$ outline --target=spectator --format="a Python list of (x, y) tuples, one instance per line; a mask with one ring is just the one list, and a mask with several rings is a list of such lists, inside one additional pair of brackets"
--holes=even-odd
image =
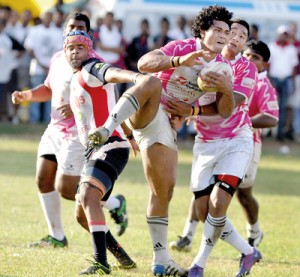
[(8, 86), (13, 83), (11, 81), (13, 69), (15, 68), (14, 59), (16, 54), (15, 50), (19, 53), (25, 49), (18, 42), (7, 34), (5, 30), (7, 23), (7, 21), (4, 16), (3, 18), (0, 18), (0, 66), (1, 70), (0, 79), (0, 103), (2, 104), (1, 108), (1, 112), (2, 116), (6, 117), (6, 112), (7, 107), (6, 102), (6, 96), (5, 94), (8, 89)]
[(258, 40), (259, 38), (259, 26), (256, 24), (251, 24), (250, 27), (250, 35), (249, 40)]
[(170, 25), (169, 20), (165, 17), (163, 17), (160, 22), (160, 33), (159, 33), (155, 36), (153, 42), (154, 40), (154, 49), (158, 49), (158, 48), (162, 47), (171, 41), (172, 41), (172, 37), (171, 39), (168, 34)]
[[(126, 46), (125, 40), (120, 30), (117, 26), (114, 20), (114, 14), (111, 12), (107, 12), (104, 18), (103, 23), (100, 27), (99, 32), (99, 38), (96, 42), (97, 47), (96, 50), (103, 60), (112, 65), (119, 68), (124, 69), (126, 68), (125, 63)], [(125, 90), (127, 85), (121, 84), (117, 85), (120, 96)]]
[(131, 70), (138, 72), (137, 65), (139, 58), (151, 50), (151, 45), (149, 31), (149, 22), (147, 19), (143, 19), (140, 24), (140, 34), (132, 39), (132, 40), (127, 49), (127, 67)]
[(293, 93), (293, 88), (294, 76), (295, 69), (298, 64), (298, 59), (297, 50), (295, 46), (290, 42), (290, 28), (286, 25), (280, 25), (277, 30), (277, 39), (269, 44), (271, 55), (269, 62), (269, 71), (270, 79), (273, 85), (278, 92), (279, 110), (279, 120), (277, 132), (277, 136), (276, 137), (278, 141), (283, 141), (286, 135), (287, 129), (287, 108), (288, 100), (289, 96)]
[[(48, 71), (50, 63), (51, 58), (54, 53), (62, 48), (62, 44), (59, 42), (57, 42), (57, 32), (52, 28), (50, 26), (52, 19), (52, 12), (45, 12), (41, 17), (42, 23), (32, 28), (27, 37), (25, 41), (25, 46), (30, 53), (32, 57), (30, 65), (30, 71), (31, 87), (35, 87), (40, 84), (43, 83), (46, 78)], [(43, 122), (48, 123), (50, 120), (51, 103), (50, 101), (43, 103), (31, 103), (29, 108), (30, 112), (30, 123), (36, 123)]]
[(174, 40), (183, 40), (189, 37), (186, 31), (187, 22), (186, 18), (183, 15), (179, 15), (176, 21), (176, 27), (173, 29), (169, 31), (169, 36)]
[(99, 32), (99, 41), (96, 42), (98, 48), (97, 51), (98, 53), (106, 62), (111, 64), (120, 68), (124, 67), (120, 61), (122, 56), (125, 52), (125, 48), (122, 44), (122, 35), (119, 30), (114, 21), (114, 15), (112, 12), (108, 12), (104, 18), (103, 23), (100, 27)]

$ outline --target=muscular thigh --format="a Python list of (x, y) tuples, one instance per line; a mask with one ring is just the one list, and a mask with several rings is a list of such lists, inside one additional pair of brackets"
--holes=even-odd
[(175, 184), (176, 179), (177, 159), (178, 158), (177, 151), (159, 143), (155, 143), (150, 147), (141, 152), (142, 157), (145, 176), (149, 184), (152, 191), (155, 195), (163, 194), (167, 196), (170, 190), (172, 190)]

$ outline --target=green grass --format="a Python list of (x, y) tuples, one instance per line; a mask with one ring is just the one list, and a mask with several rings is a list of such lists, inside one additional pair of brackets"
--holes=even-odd
[[(62, 199), (63, 217), (64, 226), (69, 242), (69, 247), (65, 249), (31, 249), (27, 247), (28, 243), (42, 237), (47, 234), (47, 227), (42, 213), (37, 194), (37, 188), (34, 181), (36, 152), (39, 139), (45, 126), (14, 126), (0, 125), (0, 187), (2, 203), (0, 210), (0, 276), (35, 276), (64, 277), (75, 276), (89, 264), (84, 259), (91, 259), (92, 249), (90, 237), (74, 220), (74, 202)], [(283, 156), (277, 154), (277, 144), (266, 140), (255, 187), (255, 194), (260, 204), (260, 222), (265, 235), (264, 240), (260, 247), (263, 257), (263, 261), (253, 268), (251, 276), (266, 277), (293, 277), (300, 276), (299, 202), (300, 190), (299, 182), (300, 178), (300, 156), (299, 145), (291, 145), (291, 155)], [(132, 157), (125, 171), (116, 183), (114, 193), (123, 193), (128, 200), (129, 226), (125, 234), (118, 239), (133, 259), (137, 262), (138, 268), (127, 272), (123, 271), (113, 272), (111, 276), (151, 276), (152, 247), (145, 218), (149, 192), (143, 173), (140, 158)], [(192, 155), (190, 146), (180, 146), (180, 154), (178, 170), (178, 180), (170, 207), (169, 222), (169, 240), (174, 240), (181, 234), (186, 218), (191, 196), (189, 189), (189, 179)], [(234, 276), (238, 266), (238, 252), (220, 240), (213, 251), (206, 268), (205, 277), (221, 277)], [(191, 253), (182, 253), (172, 252), (173, 259), (185, 267), (189, 267), (198, 251), (202, 232), (202, 224), (199, 224)], [(245, 218), (235, 198), (229, 209), (228, 214), (237, 229), (245, 236)], [(114, 234), (114, 224), (108, 215), (107, 220)], [(109, 254), (109, 261), (113, 262), (114, 258)]]

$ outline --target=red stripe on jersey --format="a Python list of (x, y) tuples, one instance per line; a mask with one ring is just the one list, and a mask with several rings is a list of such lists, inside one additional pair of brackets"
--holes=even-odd
[(240, 182), (240, 179), (238, 177), (230, 175), (221, 174), (216, 176), (218, 180), (227, 184), (234, 188), (236, 188)]
[[(109, 113), (107, 97), (107, 91), (102, 87), (104, 86), (91, 87), (86, 83), (82, 76), (82, 72), (81, 71), (79, 75), (78, 73), (78, 81), (79, 83), (86, 92), (88, 92), (92, 100), (93, 106), (93, 113), (95, 121), (96, 127), (103, 126), (107, 119), (110, 113)], [(122, 138), (122, 137), (118, 131), (114, 130), (111, 136), (116, 136)]]

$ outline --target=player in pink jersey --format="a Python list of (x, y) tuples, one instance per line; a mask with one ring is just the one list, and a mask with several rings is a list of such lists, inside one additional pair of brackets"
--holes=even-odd
[(260, 228), (258, 219), (259, 207), (257, 200), (253, 197), (252, 190), (256, 175), (261, 153), (262, 142), (261, 139), (261, 128), (270, 128), (276, 126), (278, 121), (279, 111), (277, 93), (275, 89), (271, 84), (267, 76), (267, 64), (270, 57), (270, 51), (268, 47), (264, 42), (251, 40), (252, 41), (248, 41), (243, 52), (243, 56), (254, 63), (258, 70), (258, 79), (256, 84), (255, 91), (250, 101), (249, 109), (249, 113), (254, 131), (253, 135), (254, 143), (254, 149), (253, 156), (244, 180), (238, 188), (237, 193), (237, 198), (241, 204), (245, 212), (247, 223), (246, 229), (249, 244), (257, 248), (263, 237), (263, 234)]
[[(198, 87), (196, 82), (198, 74), (203, 65), (215, 58), (224, 60), (219, 54), (229, 38), (231, 14), (224, 7), (216, 6), (211, 6), (202, 10), (196, 18), (193, 30), (195, 38), (182, 41), (171, 42), (164, 47), (153, 51), (143, 56), (138, 63), (139, 70), (155, 74), (161, 80), (163, 97), (160, 92), (156, 96), (148, 90), (143, 91), (140, 96), (134, 92), (130, 92), (120, 99), (112, 112), (110, 117), (103, 127), (92, 131), (90, 135), (91, 140), (105, 141), (105, 134), (110, 133), (122, 122), (127, 118), (126, 122), (132, 131), (140, 149), (144, 168), (144, 172), (151, 190), (147, 213), (147, 222), (149, 227), (154, 253), (153, 257), (152, 270), (154, 275), (184, 276), (186, 272), (179, 267), (172, 259), (168, 249), (168, 209), (176, 179), (177, 152), (176, 133), (169, 123), (169, 116), (165, 111), (167, 99), (179, 100), (191, 104), (197, 100), (203, 93)], [(217, 111), (225, 117), (230, 115), (235, 103), (233, 97), (231, 79), (221, 75), (209, 74), (208, 78), (213, 78), (221, 95)], [(132, 103), (139, 103), (135, 111)], [(163, 105), (159, 105), (160, 100)], [(137, 79), (139, 83), (139, 75)]]
[[(187, 221), (184, 236), (171, 247), (179, 249), (183, 244), (183, 239), (190, 233), (195, 233), (197, 217), (204, 222), (204, 230), (200, 250), (194, 260), (189, 273), (190, 277), (203, 276), (203, 270), (214, 246), (219, 238), (227, 242), (237, 249), (242, 255), (239, 272), (235, 276), (243, 276), (248, 273), (254, 264), (261, 259), (261, 254), (247, 243), (243, 239), (233, 226), (226, 214), (233, 195), (245, 175), (253, 150), (253, 143), (251, 125), (251, 121), (248, 114), (248, 105), (255, 86), (257, 71), (255, 65), (244, 58), (240, 53), (248, 39), (249, 31), (249, 24), (242, 20), (234, 20), (231, 26), (231, 39), (222, 51), (222, 55), (230, 61), (235, 73), (233, 88), (235, 96), (236, 106), (231, 116), (225, 119), (217, 115), (203, 116), (207, 114), (216, 99), (212, 99), (211, 94), (206, 94), (199, 99), (199, 103), (202, 107), (202, 115), (196, 118), (196, 134), (191, 179), (191, 189), (194, 194), (194, 200), (191, 204), (191, 208), (197, 215), (192, 222)], [(181, 112), (186, 113), (185, 108), (190, 111), (192, 107), (184, 106)], [(191, 240), (187, 238), (185, 244)]]
[[(71, 200), (75, 200), (75, 196), (84, 160), (84, 148), (79, 140), (78, 133), (73, 115), (69, 105), (70, 83), (73, 74), (72, 70), (65, 57), (62, 50), (53, 57), (48, 76), (44, 83), (37, 87), (27, 91), (17, 91), (13, 93), (12, 100), (15, 104), (25, 100), (37, 101), (42, 102), (51, 99), (52, 101), (51, 121), (44, 133), (40, 142), (38, 152), (36, 178), (39, 189), (39, 194), (40, 200), (48, 226), (50, 234), (41, 240), (29, 245), (33, 247), (64, 247), (68, 245), (63, 229), (61, 217), (61, 207), (60, 198), (58, 192), (65, 198)], [(65, 22), (65, 32), (67, 33), (73, 30), (82, 30), (89, 31), (90, 26), (90, 22), (87, 16), (79, 13), (72, 13)], [(110, 233), (108, 231), (107, 236), (108, 249), (117, 257), (120, 264), (126, 267), (130, 264), (135, 266), (135, 264), (126, 253)], [(127, 219), (125, 199), (120, 195), (110, 197), (110, 202), (111, 214), (116, 220), (125, 219), (118, 223), (126, 223)], [(125, 229), (121, 226), (120, 231)]]

